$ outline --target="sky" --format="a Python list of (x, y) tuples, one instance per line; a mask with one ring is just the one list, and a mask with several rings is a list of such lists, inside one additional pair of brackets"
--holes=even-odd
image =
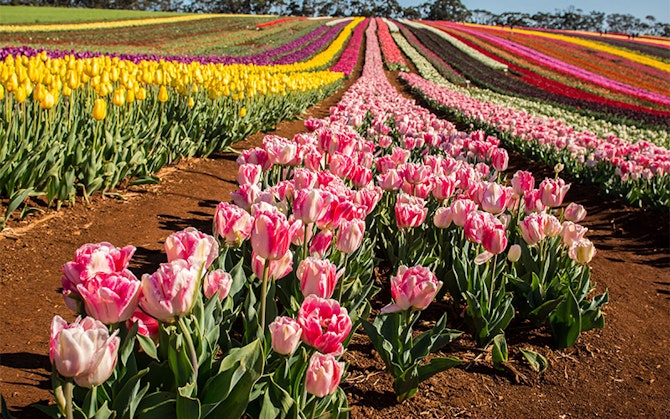
[[(670, 23), (670, 0), (554, 0), (548, 1), (526, 0), (503, 1), (499, 0), (460, 0), (469, 10), (482, 9), (497, 14), (504, 12), (523, 12), (531, 14), (538, 12), (553, 12), (566, 9), (572, 5), (586, 13), (594, 10), (609, 14), (613, 13), (630, 14), (643, 20), (648, 15), (652, 15), (659, 21)], [(401, 5), (407, 7), (422, 4), (424, 0), (397, 0)]]

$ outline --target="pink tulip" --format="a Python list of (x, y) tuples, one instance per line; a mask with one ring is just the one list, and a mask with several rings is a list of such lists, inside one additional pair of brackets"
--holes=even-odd
[(432, 195), (439, 201), (443, 201), (450, 198), (453, 194), (455, 190), (456, 182), (454, 177), (450, 176), (440, 176), (434, 178), (434, 181), (432, 191)]
[(107, 242), (93, 244), (86, 244), (82, 246), (75, 251), (75, 260), (64, 264), (62, 268), (63, 276), (61, 280), (63, 288), (63, 296), (68, 307), (74, 311), (78, 311), (77, 300), (80, 298), (77, 286), (81, 284), (85, 285), (99, 273), (107, 273), (122, 272), (128, 268), (129, 262), (136, 249), (134, 246), (127, 246), (122, 248), (118, 248)]
[(214, 217), (214, 228), (215, 236), (223, 239), (226, 246), (239, 246), (245, 240), (249, 238), (253, 224), (253, 220), (250, 214), (239, 206), (226, 202), (220, 202), (217, 207)]
[(570, 183), (566, 185), (562, 178), (554, 179), (549, 179), (547, 178), (541, 182), (539, 189), (542, 193), (541, 199), (543, 204), (549, 207), (557, 207), (561, 205), (566, 194), (570, 187)]
[(581, 240), (575, 241), (570, 245), (569, 250), (569, 257), (580, 264), (584, 265), (590, 263), (592, 259), (596, 253), (596, 250), (592, 242), (588, 239), (582, 238)]
[(441, 207), (437, 209), (433, 219), (434, 225), (438, 228), (448, 228), (451, 224), (453, 220), (453, 212), (451, 207)]
[(208, 269), (212, 262), (217, 258), (219, 246), (214, 237), (203, 233), (192, 227), (189, 227), (181, 231), (171, 234), (165, 241), (164, 246), (167, 256), (169, 262), (179, 259), (185, 260), (191, 265)]
[(274, 351), (282, 355), (291, 355), (298, 347), (302, 333), (302, 329), (295, 319), (285, 316), (276, 317), (273, 322), (268, 325), (271, 335), (271, 344)]
[(542, 191), (538, 189), (533, 189), (525, 194), (523, 197), (524, 207), (524, 211), (527, 215), (534, 212), (537, 213), (544, 211), (546, 207), (542, 200)]
[(484, 211), (494, 214), (499, 214), (504, 211), (512, 198), (513, 190), (494, 182), (490, 182), (486, 184), (481, 201), (481, 206)]
[(356, 191), (353, 197), (354, 202), (364, 208), (366, 215), (370, 214), (373, 211), (383, 195), (383, 190), (379, 187), (370, 185)]
[(322, 258), (326, 255), (332, 244), (333, 234), (332, 230), (322, 230), (314, 236), (312, 240), (309, 249), (310, 256)]
[(545, 217), (539, 213), (532, 213), (526, 217), (519, 224), (524, 241), (529, 245), (534, 245), (545, 238), (546, 235), (545, 230)]
[(137, 333), (150, 338), (155, 342), (158, 342), (159, 337), (160, 327), (159, 323), (152, 317), (148, 315), (138, 308), (131, 316), (126, 322), (127, 329), (132, 328), (134, 324), (138, 324), (138, 331)]
[(230, 193), (230, 195), (236, 205), (242, 208), (247, 211), (249, 211), (252, 205), (256, 203), (258, 200), (261, 190), (259, 186), (255, 184), (250, 185), (248, 184), (244, 184), (239, 186), (238, 190)]
[(563, 222), (562, 236), (563, 242), (569, 249), (575, 241), (577, 242), (583, 239), (588, 230), (588, 229), (578, 224), (568, 221)]
[(149, 315), (165, 323), (173, 323), (177, 317), (181, 317), (189, 313), (193, 304), (198, 286), (200, 268), (189, 264), (184, 259), (178, 259), (171, 262), (161, 264), (158, 270), (152, 274), (143, 274), (142, 279), (142, 289), (139, 302), (140, 307)]
[(454, 224), (460, 227), (464, 227), (469, 213), (477, 209), (477, 204), (473, 201), (469, 199), (456, 199), (450, 207), (452, 209), (453, 219)]
[(334, 199), (332, 195), (328, 192), (320, 189), (301, 189), (296, 192), (293, 204), (293, 214), (296, 219), (300, 220), (305, 224), (309, 224), (314, 223), (324, 217), (328, 211)]
[(336, 249), (345, 254), (350, 254), (356, 251), (362, 243), (364, 236), (366, 224), (363, 220), (354, 218), (350, 221), (345, 219), (341, 222), (337, 232), (337, 238), (335, 244)]
[(498, 220), (489, 213), (477, 210), (469, 213), (464, 226), (465, 235), (466, 239), (472, 242), (481, 244), (483, 239), (484, 233), (488, 227), (488, 225)]
[(422, 266), (416, 266), (409, 268), (403, 265), (398, 268), (396, 276), (391, 277), (391, 293), (394, 303), (387, 305), (381, 309), (381, 314), (386, 314), (409, 310), (424, 310), (431, 302), (442, 285), (442, 282), (438, 280), (432, 271)]
[(267, 153), (269, 162), (273, 164), (284, 165), (295, 164), (294, 160), (298, 153), (298, 149), (297, 144), (285, 138), (274, 135), (266, 135), (263, 139), (263, 147)]
[(255, 218), (251, 234), (251, 244), (254, 251), (261, 257), (265, 259), (277, 260), (283, 258), (288, 250), (292, 239), (299, 226), (297, 221), (292, 224), (289, 223), (285, 215), (276, 210), (270, 210), (266, 209), (255, 212)]
[(241, 155), (237, 159), (237, 165), (250, 164), (255, 164), (261, 166), (263, 171), (269, 170), (272, 166), (272, 164), (269, 160), (266, 150), (257, 147), (257, 148), (248, 149), (243, 151)]
[(584, 219), (586, 215), (586, 209), (581, 205), (577, 204), (573, 202), (568, 205), (565, 209), (564, 214), (566, 220), (578, 223)]
[(482, 245), (485, 250), (495, 255), (503, 252), (507, 247), (508, 241), (506, 235), (506, 230), (502, 223), (494, 223), (487, 224), (482, 237)]
[(382, 189), (386, 191), (399, 190), (403, 183), (403, 179), (395, 169), (390, 169), (385, 173), (377, 176), (377, 181), (379, 185)]
[(102, 323), (90, 317), (78, 318), (70, 325), (58, 315), (52, 319), (49, 349), (49, 355), (51, 362), (61, 376), (74, 379), (77, 385), (88, 388), (104, 383), (112, 374), (116, 365), (120, 340), (117, 329), (110, 337), (107, 327)]
[(239, 166), (238, 169), (237, 180), (239, 185), (248, 184), (246, 185), (251, 185), (259, 183), (261, 178), (262, 172), (262, 166), (255, 164), (250, 164), (246, 163)]
[(83, 284), (78, 284), (77, 289), (83, 300), (87, 314), (92, 317), (106, 324), (114, 324), (129, 319), (130, 317), (137, 308), (141, 282), (127, 269), (121, 272), (105, 273), (98, 273), (95, 278)]
[(506, 170), (508, 166), (509, 157), (507, 151), (502, 148), (495, 148), (492, 153), (492, 165), (494, 169), (498, 172), (502, 172)]
[(314, 295), (324, 298), (330, 298), (332, 295), (337, 284), (339, 276), (335, 265), (327, 259), (320, 259), (312, 257), (308, 257), (301, 261), (296, 272), (297, 277), (300, 282), (300, 286), (303, 296)]
[(355, 162), (351, 157), (346, 155), (340, 154), (333, 154), (330, 158), (329, 164), (329, 168), (332, 173), (337, 176), (343, 178), (347, 178), (354, 167)]
[[(284, 277), (293, 271), (293, 254), (290, 250), (280, 259), (269, 260), (269, 278), (276, 280), (278, 280)], [(252, 271), (257, 277), (262, 279), (263, 277), (266, 259), (263, 258), (254, 252), (252, 252), (251, 261)]]
[(544, 232), (547, 237), (555, 237), (562, 233), (562, 225), (560, 221), (553, 215), (545, 213), (540, 213), (544, 219)]
[(531, 172), (524, 171), (518, 170), (514, 175), (511, 182), (513, 190), (517, 195), (522, 196), (534, 189), (535, 180)]
[(294, 188), (297, 191), (304, 189), (311, 189), (315, 187), (317, 180), (317, 175), (314, 171), (308, 170), (304, 168), (299, 168), (294, 170), (293, 174)]
[(308, 393), (318, 397), (324, 397), (334, 393), (339, 385), (344, 367), (344, 362), (338, 362), (332, 354), (322, 354), (317, 352), (311, 356), (306, 373), (305, 388)]
[(409, 228), (417, 227), (423, 223), (427, 215), (428, 210), (425, 206), (425, 202), (423, 199), (405, 194), (399, 194), (395, 206), (396, 223), (399, 229), (402, 230)]
[(305, 298), (298, 313), (298, 321), (303, 331), (301, 339), (308, 345), (313, 347), (323, 353), (331, 353), (337, 356), (341, 355), (343, 351), (343, 347), (342, 343), (348, 336), (351, 331), (352, 325), (351, 320), (346, 309), (342, 307), (336, 300), (330, 299), (324, 299), (314, 295), (310, 295)]
[(218, 269), (208, 273), (205, 277), (203, 283), (203, 290), (205, 297), (209, 299), (218, 294), (218, 298), (220, 301), (224, 299), (228, 296), (232, 282), (232, 276), (227, 272), (222, 269)]

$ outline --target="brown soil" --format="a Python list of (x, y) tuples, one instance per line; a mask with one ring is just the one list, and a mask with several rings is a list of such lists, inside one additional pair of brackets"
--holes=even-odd
[[(509, 417), (670, 417), (670, 242), (668, 213), (631, 208), (599, 197), (595, 188), (574, 183), (566, 199), (583, 204), (589, 212), (584, 224), (590, 229), (588, 236), (599, 250), (592, 264), (592, 277), (598, 292), (609, 289), (611, 302), (605, 307), (606, 328), (584, 333), (574, 347), (564, 350), (552, 350), (547, 330), (530, 331), (523, 323), (513, 323), (508, 331), (512, 368), (517, 374), (495, 372), (488, 353), (477, 350), (467, 334), (446, 348), (444, 354), (462, 358), (466, 362), (423, 383), (414, 398), (398, 404), (392, 392), (392, 381), (364, 333), (356, 333), (344, 357), (351, 365), (342, 386), (348, 395), (354, 418)], [(30, 404), (50, 402), (49, 325), (56, 313), (70, 321), (74, 318), (58, 293), (62, 264), (72, 259), (75, 249), (84, 243), (108, 241), (118, 246), (133, 244), (138, 248), (131, 267), (136, 272), (149, 272), (163, 259), (162, 243), (170, 233), (192, 225), (208, 233), (217, 202), (227, 200), (235, 187), (236, 166), (234, 154), (219, 154), (206, 159), (190, 159), (160, 172), (161, 184), (120, 190), (117, 198), (93, 197), (92, 202), (10, 223), (11, 229), (0, 234), (0, 390), (16, 417), (32, 418), (41, 416)], [(551, 365), (544, 374), (533, 373), (519, 354), (518, 348), (531, 348), (547, 356)], [(304, 114), (323, 118), (344, 93), (344, 88), (337, 94)], [(287, 137), (304, 130), (302, 120), (281, 123), (274, 133)], [(523, 168), (541, 175), (549, 174), (549, 169), (512, 156), (512, 169)], [(259, 133), (236, 145), (240, 149), (258, 145), (263, 135)], [(437, 302), (425, 315), (428, 319), (447, 305)]]

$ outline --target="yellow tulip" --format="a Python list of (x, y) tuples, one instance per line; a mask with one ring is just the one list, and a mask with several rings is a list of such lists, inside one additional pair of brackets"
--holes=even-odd
[(119, 89), (114, 91), (112, 99), (112, 103), (117, 106), (123, 106), (125, 103), (125, 90), (121, 89)]
[(69, 97), (71, 95), (72, 91), (67, 85), (64, 85), (61, 92), (63, 96)]
[(0, 83), (0, 99), (1, 101), (4, 97), (4, 89), (2, 85)]
[(247, 112), (247, 111), (246, 107), (242, 107), (239, 111), (239, 117), (244, 118), (246, 116)]
[(96, 99), (94, 103), (94, 104), (92, 112), (92, 117), (96, 120), (100, 121), (104, 119), (105, 119), (107, 112), (107, 104), (105, 100), (103, 99)]
[(189, 107), (193, 107), (195, 103), (194, 104), (194, 99), (191, 97), (188, 98), (187, 106)]
[(163, 103), (167, 101), (168, 99), (168, 93), (166, 88), (163, 84), (159, 89), (158, 100)]
[(44, 98), (40, 101), (39, 106), (43, 109), (51, 109), (55, 104), (55, 100), (56, 102), (54, 95), (50, 92), (46, 92)]
[(146, 90), (144, 87), (140, 87), (142, 88), (139, 88), (135, 96), (136, 96), (136, 99), (141, 101), (146, 99)]
[(26, 100), (27, 96), (26, 88), (22, 85), (16, 89), (15, 93), (15, 98), (18, 103), (22, 103)]
[(133, 89), (129, 89), (126, 94), (126, 98), (125, 99), (126, 103), (131, 103), (135, 101), (135, 92)]

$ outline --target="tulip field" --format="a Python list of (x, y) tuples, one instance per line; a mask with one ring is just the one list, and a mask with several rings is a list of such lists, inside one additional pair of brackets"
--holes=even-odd
[(670, 180), (670, 39), (616, 41), (590, 34), (386, 18), (314, 18), (248, 15), (147, 14), (60, 23), (0, 22), (0, 217), (1, 291), (0, 387), (3, 417), (182, 418), (451, 417), (536, 416), (540, 409), (550, 416), (661, 415), (670, 411), (670, 356), (667, 352)]

